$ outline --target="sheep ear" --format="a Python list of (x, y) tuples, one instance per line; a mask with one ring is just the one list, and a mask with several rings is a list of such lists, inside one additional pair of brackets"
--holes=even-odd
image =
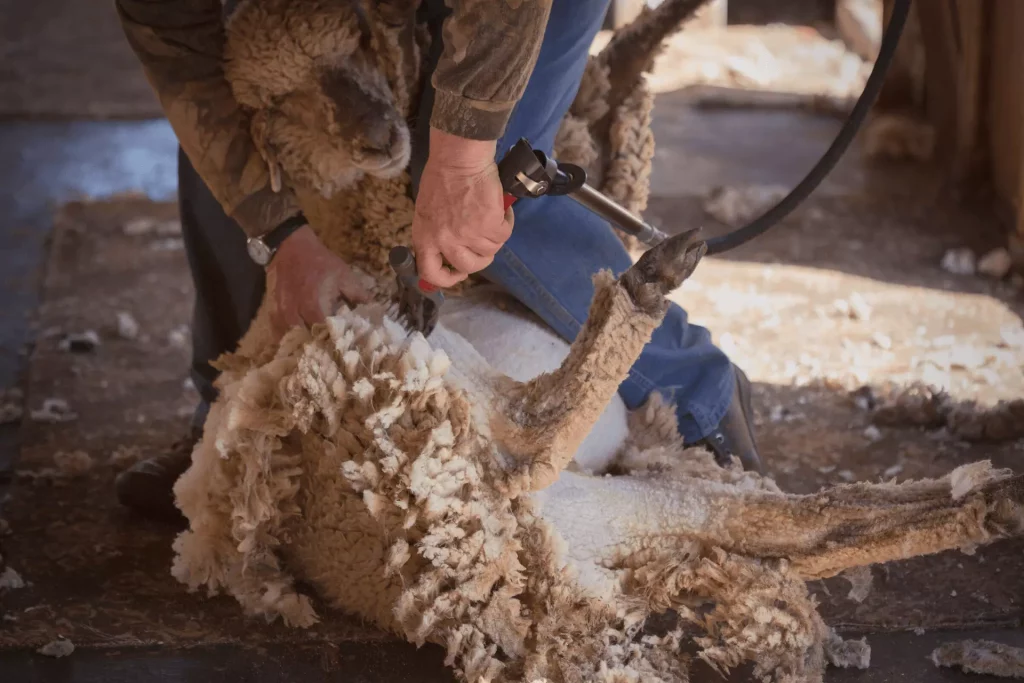
[(275, 193), (279, 193), (282, 187), (281, 172), (280, 164), (268, 161), (268, 171), (270, 175), (271, 190)]
[(267, 164), (272, 192), (279, 193), (282, 187), (281, 169), (268, 139), (270, 112), (264, 108), (256, 111), (251, 120), (250, 129), (252, 139), (257, 150)]

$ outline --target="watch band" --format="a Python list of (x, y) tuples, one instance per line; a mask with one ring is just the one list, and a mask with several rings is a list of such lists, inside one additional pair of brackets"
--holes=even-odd
[(265, 268), (269, 265), (279, 247), (287, 237), (303, 226), (307, 225), (307, 221), (303, 213), (299, 213), (284, 221), (262, 236), (249, 238), (246, 242), (246, 248), (251, 259), (257, 264)]
[(307, 219), (301, 211), (299, 213), (286, 220), (261, 237), (262, 241), (273, 251), (276, 251), (283, 241), (294, 232), (308, 223)]

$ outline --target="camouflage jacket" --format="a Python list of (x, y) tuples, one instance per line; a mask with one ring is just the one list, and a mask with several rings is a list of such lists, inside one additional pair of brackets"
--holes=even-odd
[[(248, 115), (237, 105), (223, 72), (224, 24), (221, 0), (116, 0), (116, 7), (127, 39), (140, 61), (185, 154), (224, 209), (251, 236), (260, 236), (299, 211), (291, 191), (272, 192), (267, 168), (250, 137)], [(552, 0), (445, 0), (453, 12), (444, 22), (444, 51), (432, 77), (436, 93), (431, 125), (453, 134), (476, 139), (497, 139), (503, 131), (514, 106), (522, 94), (537, 59)]]
[(521, 96), (537, 59), (553, 0), (445, 0), (453, 12), (445, 21), (443, 31), (444, 51), (432, 76), (432, 83), (436, 92), (431, 118), (431, 126), (462, 137), (483, 140), (495, 140), (500, 137), (515, 105)]

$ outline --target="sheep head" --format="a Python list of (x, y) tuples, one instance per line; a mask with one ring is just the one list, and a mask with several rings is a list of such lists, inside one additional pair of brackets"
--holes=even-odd
[(392, 0), (383, 2), (308, 0), (243, 0), (231, 15), (226, 25), (225, 75), (239, 104), (251, 111), (251, 135), (270, 169), (274, 189), (281, 187), (283, 175), (291, 183), (329, 197), (368, 176), (394, 178), (406, 168), (410, 155), (409, 113), (411, 96), (418, 78), (419, 58), (414, 16), (419, 0)]

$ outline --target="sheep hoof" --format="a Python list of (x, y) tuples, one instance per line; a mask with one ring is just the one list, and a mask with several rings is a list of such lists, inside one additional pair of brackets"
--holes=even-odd
[(621, 275), (619, 282), (629, 294), (638, 307), (644, 310), (658, 311), (664, 307), (664, 296), (680, 286), (694, 271), (707, 250), (707, 246), (704, 240), (698, 238), (699, 229), (693, 229), (672, 237), (646, 251), (631, 268)]

